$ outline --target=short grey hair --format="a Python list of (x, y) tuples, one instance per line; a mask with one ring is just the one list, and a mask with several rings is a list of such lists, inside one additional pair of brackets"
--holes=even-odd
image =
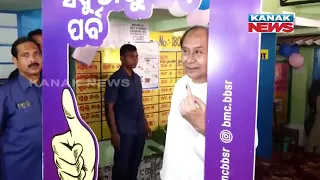
[(187, 30), (186, 30), (180, 39), (180, 47), (182, 47), (184, 41), (186, 36), (187, 36), (189, 32), (196, 30), (201, 29), (207, 30), (208, 33), (208, 27), (197, 25), (191, 27)]

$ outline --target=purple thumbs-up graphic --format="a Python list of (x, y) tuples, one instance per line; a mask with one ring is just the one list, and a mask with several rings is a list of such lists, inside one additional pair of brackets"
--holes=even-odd
[(56, 165), (58, 175), (61, 180), (70, 180), (74, 179), (81, 180), (92, 180), (97, 179), (98, 153), (97, 139), (90, 128), (83, 121), (78, 114), (78, 111), (72, 89), (68, 87), (63, 89), (62, 96), (62, 107), (65, 117), (65, 121), (67, 122), (69, 129), (66, 133), (55, 135), (52, 140), (52, 148), (54, 155), (54, 161)]

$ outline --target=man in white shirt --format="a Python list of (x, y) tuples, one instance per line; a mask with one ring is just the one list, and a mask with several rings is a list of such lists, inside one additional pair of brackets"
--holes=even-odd
[[(208, 49), (208, 28), (201, 26), (193, 26), (185, 32), (181, 39), (180, 43), (182, 51), (182, 61), (186, 73), (175, 85), (173, 94), (171, 100), (171, 109), (169, 114), (165, 148), (163, 160), (163, 166), (160, 175), (162, 180), (204, 180), (204, 165), (205, 143), (205, 128), (207, 85), (207, 71)], [(255, 142), (256, 148), (258, 144), (258, 136), (256, 131)]]

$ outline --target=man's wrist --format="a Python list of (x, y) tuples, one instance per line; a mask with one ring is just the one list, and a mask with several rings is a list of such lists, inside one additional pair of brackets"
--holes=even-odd
[(113, 128), (109, 131), (111, 131), (111, 134), (118, 134), (118, 132), (116, 128)]

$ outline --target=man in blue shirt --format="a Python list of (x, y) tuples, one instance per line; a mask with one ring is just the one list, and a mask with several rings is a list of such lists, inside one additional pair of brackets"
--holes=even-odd
[[(32, 39), (38, 43), (40, 47), (41, 51), (42, 49), (42, 31), (41, 29), (37, 29), (35, 30), (34, 30), (28, 33), (28, 38)], [(17, 77), (18, 77), (19, 73), (18, 67), (17, 69), (16, 69), (12, 72), (11, 73), (9, 76), (9, 80), (14, 79)]]
[(40, 85), (40, 74), (42, 67), (42, 60), (40, 48), (38, 44), (34, 40), (23, 37), (18, 39), (13, 43), (11, 51), (13, 57), (13, 61), (19, 70), (19, 74), (17, 78), (8, 82), (0, 88), (0, 158), (1, 180), (19, 180), (23, 179), (28, 180), (42, 180), (42, 91)]
[(120, 50), (120, 59), (122, 64), (119, 70), (112, 74), (106, 84), (106, 92), (105, 96), (106, 108), (106, 117), (108, 117), (108, 124), (111, 131), (111, 142), (115, 149), (114, 158), (114, 162), (112, 178), (114, 180), (136, 180), (139, 166), (142, 158), (145, 141), (145, 138), (150, 138), (151, 132), (146, 121), (142, 100), (142, 86), (140, 78), (133, 70), (136, 66), (138, 62), (138, 55), (136, 47), (129, 44), (124, 44)]

